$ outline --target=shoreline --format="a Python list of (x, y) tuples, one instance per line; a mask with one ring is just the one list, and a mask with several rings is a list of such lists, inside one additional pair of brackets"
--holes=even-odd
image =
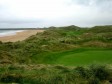
[(4, 36), (0, 37), (0, 41), (5, 42), (13, 42), (20, 41), (24, 40), (32, 35), (35, 35), (37, 33), (44, 32), (44, 30), (24, 30), (26, 31), (16, 32), (16, 34), (7, 36)]
[(18, 32), (22, 32), (26, 30), (20, 30), (16, 31), (14, 30), (12, 31), (0, 32), (0, 37), (12, 36), (17, 34)]

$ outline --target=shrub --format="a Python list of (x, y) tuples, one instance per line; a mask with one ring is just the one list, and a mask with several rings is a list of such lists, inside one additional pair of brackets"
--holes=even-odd
[(103, 80), (108, 80), (110, 78), (110, 74), (112, 74), (108, 71), (110, 70), (105, 66), (103, 65), (97, 66), (99, 65), (92, 65), (91, 67), (90, 65), (90, 70), (91, 70), (94, 77), (95, 78), (97, 78), (102, 81)]
[(82, 78), (89, 78), (90, 75), (89, 70), (83, 67), (76, 67), (75, 70)]
[(100, 84), (100, 80), (97, 78), (92, 78), (90, 79), (89, 79), (88, 83), (91, 84)]
[(20, 83), (22, 81), (23, 77), (22, 76), (18, 74), (14, 75), (8, 74), (4, 74), (1, 78), (1, 80), (0, 81), (6, 83)]

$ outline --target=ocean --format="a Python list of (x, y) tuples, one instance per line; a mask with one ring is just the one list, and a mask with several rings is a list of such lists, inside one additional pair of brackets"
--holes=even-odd
[(25, 30), (0, 30), (0, 37), (9, 36), (14, 35), (18, 32), (21, 32)]
[(27, 30), (37, 30), (39, 28), (0, 28), (0, 37), (8, 36), (13, 35), (14, 35), (18, 32), (21, 32)]

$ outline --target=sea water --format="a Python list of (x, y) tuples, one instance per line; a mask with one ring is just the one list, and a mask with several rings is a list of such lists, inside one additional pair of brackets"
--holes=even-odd
[(24, 30), (0, 30), (0, 37), (9, 36), (14, 35), (18, 32), (22, 32)]

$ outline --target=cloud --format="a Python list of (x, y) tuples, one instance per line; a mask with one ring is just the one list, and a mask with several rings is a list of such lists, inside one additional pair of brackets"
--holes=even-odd
[(0, 0), (0, 27), (36, 27), (53, 26), (57, 26), (72, 25), (85, 26), (89, 26), (111, 24), (112, 20), (112, 0)]

